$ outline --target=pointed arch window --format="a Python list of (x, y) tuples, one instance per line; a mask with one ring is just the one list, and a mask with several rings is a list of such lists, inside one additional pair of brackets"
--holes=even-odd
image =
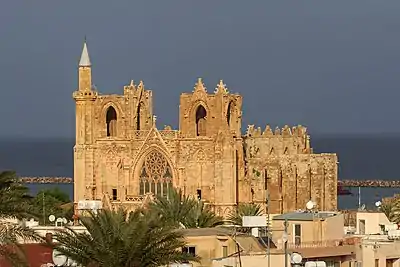
[(232, 126), (236, 127), (236, 121), (237, 117), (236, 110), (236, 105), (234, 101), (233, 100), (229, 102), (226, 115), (226, 118), (228, 126)]
[(167, 196), (169, 190), (173, 187), (172, 180), (172, 171), (171, 167), (166, 159), (160, 152), (155, 150), (148, 154), (145, 159), (141, 168), (140, 177), (140, 181), (139, 192), (141, 196), (148, 193), (152, 193), (159, 196)]
[(138, 105), (136, 113), (136, 129), (139, 130), (144, 130), (146, 121), (146, 115), (147, 113), (145, 105), (143, 102), (140, 102)]
[(232, 102), (230, 102), (228, 106), (226, 118), (227, 118), (227, 123), (229, 127), (231, 124), (231, 118), (232, 106)]
[(199, 136), (206, 136), (206, 119), (207, 113), (205, 108), (201, 105), (197, 107), (196, 114), (196, 135)]
[(107, 110), (106, 115), (106, 125), (107, 129), (106, 129), (108, 137), (117, 135), (117, 114), (115, 110), (111, 105)]
[(136, 127), (137, 130), (141, 130), (141, 112), (142, 114), (141, 110), (142, 112), (141, 108), (142, 110), (142, 105), (139, 103), (137, 111), (136, 118), (137, 119), (136, 124), (137, 124)]

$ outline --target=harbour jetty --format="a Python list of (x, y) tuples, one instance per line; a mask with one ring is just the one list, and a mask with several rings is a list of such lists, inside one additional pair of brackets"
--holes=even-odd
[(30, 184), (71, 184), (73, 183), (73, 179), (70, 177), (20, 177), (23, 183)]
[[(400, 179), (386, 180), (373, 179), (365, 180), (346, 179), (338, 181), (338, 186), (343, 187), (366, 187), (395, 188), (400, 188)], [(22, 183), (31, 184), (52, 184), (56, 183), (67, 184), (73, 184), (73, 178), (69, 177), (21, 177)]]

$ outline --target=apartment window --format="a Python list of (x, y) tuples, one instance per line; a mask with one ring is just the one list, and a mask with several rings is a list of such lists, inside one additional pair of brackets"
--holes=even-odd
[(196, 250), (194, 246), (185, 246), (187, 247), (183, 247), (182, 250), (183, 253), (186, 253), (191, 255), (194, 256), (196, 255)]
[(223, 246), (222, 248), (223, 256), (221, 257), (225, 257), (223, 258), (228, 257), (228, 246)]
[(365, 226), (366, 224), (365, 220), (359, 220), (359, 234), (364, 235), (365, 233)]
[(375, 259), (375, 267), (379, 267), (379, 259)]
[(295, 246), (300, 246), (301, 244), (301, 225), (299, 224), (295, 224), (294, 227), (294, 240)]
[(394, 260), (392, 259), (386, 259), (386, 267), (393, 267), (394, 265)]
[(117, 200), (117, 189), (112, 189), (112, 200), (115, 201)]
[(340, 263), (338, 262), (330, 261), (326, 261), (326, 267), (340, 267)]

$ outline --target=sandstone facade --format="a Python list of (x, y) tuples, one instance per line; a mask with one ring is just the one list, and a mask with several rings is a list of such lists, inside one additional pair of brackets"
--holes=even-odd
[(92, 87), (91, 64), (85, 42), (79, 67), (79, 87), (72, 95), (76, 103), (76, 143), (74, 149), (74, 192), (75, 204), (80, 200), (103, 200), (106, 205), (116, 206), (123, 205), (132, 209), (153, 195), (165, 195), (168, 189), (174, 187), (182, 189), (185, 194), (196, 195), (211, 205), (218, 214), (225, 216), (241, 202), (256, 202), (266, 208), (267, 192), (269, 192), (270, 213), (281, 213), (304, 208), (306, 203), (310, 199), (317, 203), (317, 208), (321, 210), (337, 210), (337, 154), (314, 154), (310, 145), (310, 140), (305, 128), (301, 126), (272, 130), (268, 125), (264, 131), (249, 125), (245, 135), (241, 135), (242, 95), (230, 93), (222, 80), (213, 92), (208, 92), (200, 78), (195, 85), (192, 93), (181, 93), (179, 112), (179, 130), (174, 130), (167, 126), (161, 130), (156, 127), (156, 118), (153, 114), (152, 91), (146, 89), (142, 81), (136, 85), (133, 81), (123, 89), (123, 95), (101, 95)]

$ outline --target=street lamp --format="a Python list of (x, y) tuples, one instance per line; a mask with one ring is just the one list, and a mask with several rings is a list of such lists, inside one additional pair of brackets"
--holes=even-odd
[(314, 209), (316, 205), (316, 203), (311, 200), (309, 200), (306, 204), (306, 209), (310, 212), (312, 213), (313, 229), (314, 227), (313, 232), (313, 237), (315, 241), (315, 228), (314, 226), (315, 222), (314, 213)]
[(288, 226), (288, 222), (287, 218), (285, 218), (284, 225), (284, 233), (282, 235), (282, 241), (284, 244), (285, 263), (285, 267), (287, 267), (288, 261), (287, 245), (288, 241), (288, 235), (287, 230)]

